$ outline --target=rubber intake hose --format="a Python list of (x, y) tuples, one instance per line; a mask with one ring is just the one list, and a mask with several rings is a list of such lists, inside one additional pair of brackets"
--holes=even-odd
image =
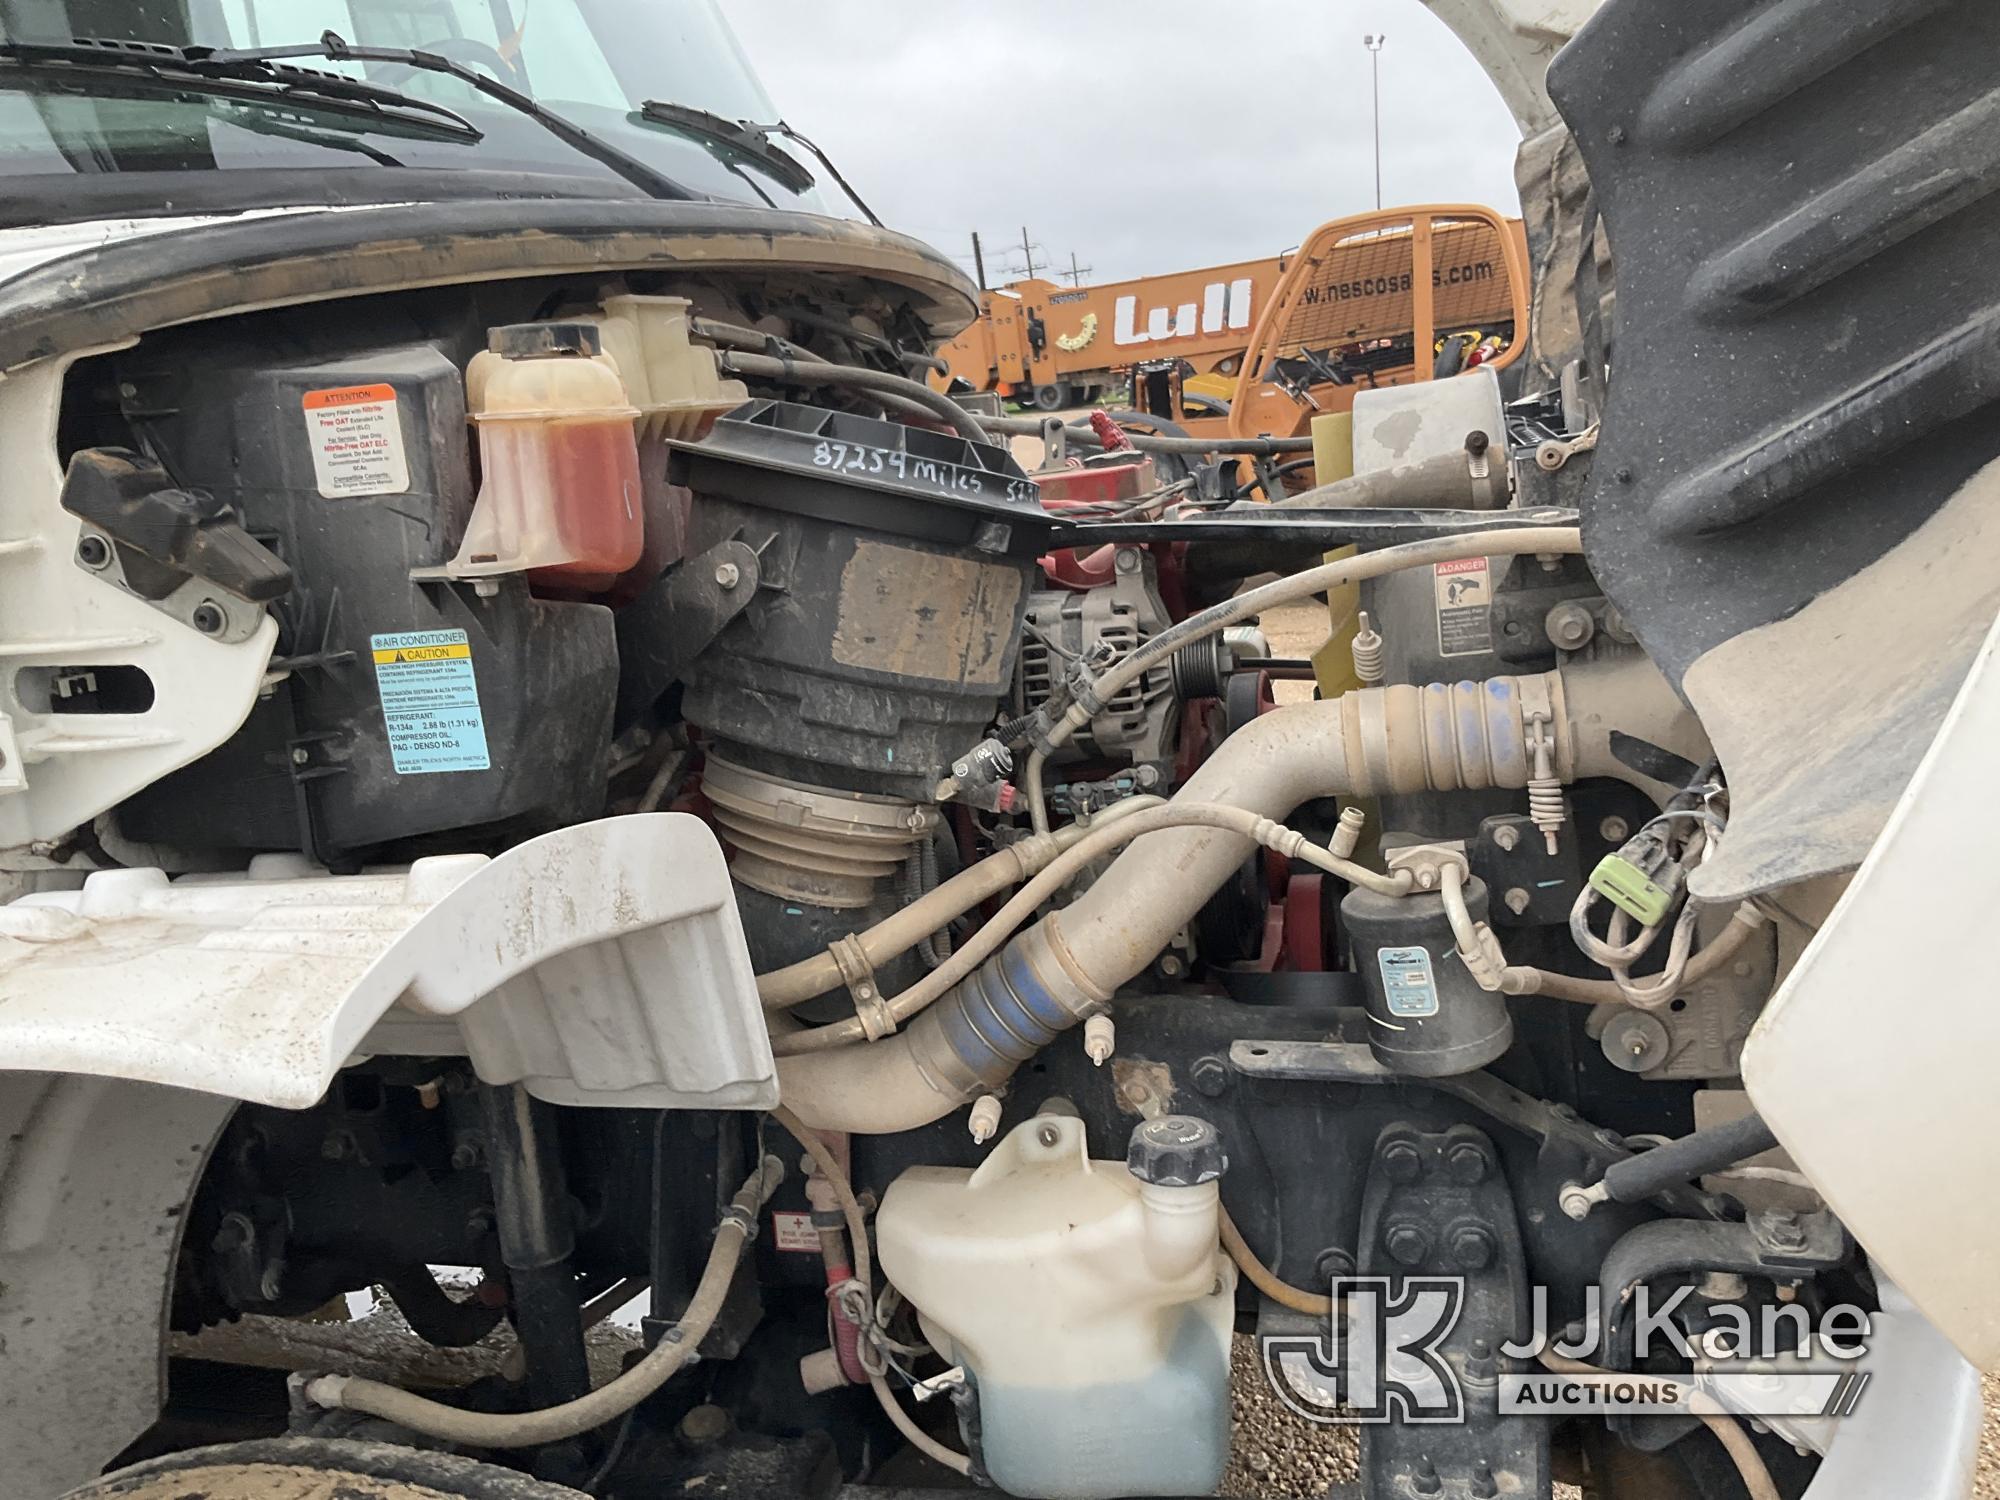
[(1778, 1145), (1776, 1136), (1760, 1117), (1754, 1113), (1726, 1123), (1710, 1127), (1615, 1163), (1604, 1173), (1603, 1184), (1610, 1201), (1627, 1204), (1646, 1201), (1663, 1191), (1735, 1165)]

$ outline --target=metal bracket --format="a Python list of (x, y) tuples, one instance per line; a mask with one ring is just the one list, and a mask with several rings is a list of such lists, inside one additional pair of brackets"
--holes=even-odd
[(629, 724), (685, 673), (698, 655), (756, 598), (761, 582), (759, 553), (743, 540), (730, 539), (684, 561), (618, 613), (616, 624), (621, 673), (616, 723)]

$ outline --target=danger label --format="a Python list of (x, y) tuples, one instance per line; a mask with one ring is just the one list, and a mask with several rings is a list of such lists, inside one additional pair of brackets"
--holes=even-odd
[(488, 748), (467, 632), (460, 629), (373, 635), (371, 639), (373, 662), (395, 773), (405, 775), (484, 770), (489, 768)]
[(407, 459), (394, 386), (386, 384), (307, 391), (303, 397), (303, 409), (319, 495), (328, 498), (346, 498), (405, 493), (410, 489)]
[(819, 1253), (821, 1245), (810, 1214), (791, 1211), (774, 1211), (772, 1216), (773, 1224), (773, 1241), (778, 1249), (786, 1251)]
[(1493, 648), (1490, 613), (1492, 598), (1489, 559), (1481, 557), (1438, 563), (1433, 570), (1439, 653), (1443, 658), (1491, 653)]

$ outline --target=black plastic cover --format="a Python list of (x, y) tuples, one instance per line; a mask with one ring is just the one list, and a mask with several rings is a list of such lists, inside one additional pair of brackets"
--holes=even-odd
[(2000, 11), (1983, 0), (1773, 0), (1609, 0), (1549, 69), (1549, 90), (1578, 138), (1616, 257), (1617, 321), (1608, 403), (1583, 519), (1587, 557), (1610, 598), (1707, 725), (1732, 788), (1735, 820), (1695, 887), (1714, 900), (1853, 866), (1865, 852), (1940, 721), (2000, 603), (2000, 483), (1984, 471), (2000, 452), (2000, 285), (1991, 260), (2000, 236)]
[(699, 443), (679, 443), (672, 478), (702, 493), (755, 502), (759, 507), (998, 554), (1033, 556), (1056, 530), (1057, 520), (1041, 507), (1038, 488), (1004, 447), (845, 412), (773, 400), (755, 400), (720, 418)]
[[(330, 864), (446, 834), (445, 848), (484, 848), (600, 813), (618, 663), (610, 611), (594, 605), (535, 600), (518, 577), (483, 598), (468, 586), (412, 582), (411, 571), (449, 560), (473, 503), (462, 373), (456, 358), (434, 341), (366, 344), (365, 328), (332, 329), (316, 317), (307, 324), (159, 335), (117, 365), (122, 401), (176, 482), (209, 492), (292, 569), (293, 587), (273, 608), (280, 621), (279, 661), (290, 670), (229, 742), (127, 802), (120, 814), (129, 836), (194, 847), (308, 851)], [(406, 475), (331, 497), (315, 464), (316, 403), (352, 395), (394, 430)]]

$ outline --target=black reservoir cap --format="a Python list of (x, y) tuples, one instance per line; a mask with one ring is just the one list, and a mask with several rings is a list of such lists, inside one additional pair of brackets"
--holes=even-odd
[(1218, 1180), (1228, 1167), (1219, 1130), (1208, 1121), (1192, 1116), (1170, 1115), (1143, 1122), (1133, 1130), (1128, 1147), (1127, 1166), (1136, 1179), (1151, 1186), (1190, 1187)]

